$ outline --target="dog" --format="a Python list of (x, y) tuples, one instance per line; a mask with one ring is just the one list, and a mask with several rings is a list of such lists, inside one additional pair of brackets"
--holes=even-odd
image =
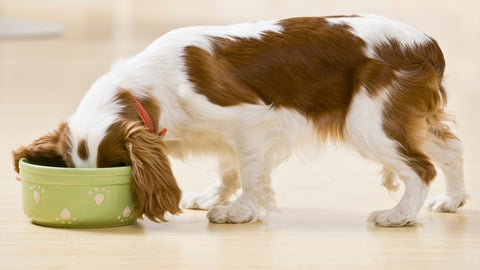
[[(390, 190), (397, 189), (399, 178), (405, 185), (404, 195), (393, 209), (374, 211), (367, 220), (379, 226), (402, 226), (414, 224), (436, 174), (434, 163), (443, 171), (446, 178), (446, 192), (426, 203), (434, 212), (454, 212), (465, 203), (468, 196), (464, 188), (462, 143), (452, 130), (453, 120), (444, 110), (447, 102), (446, 91), (442, 83), (445, 66), (443, 54), (435, 40), (405, 24), (375, 15), (354, 15), (350, 16), (306, 17), (238, 24), (227, 26), (196, 26), (174, 30), (160, 37), (136, 56), (115, 63), (110, 71), (95, 81), (72, 116), (54, 131), (13, 151), (15, 170), (21, 157), (38, 164), (78, 168), (132, 166), (132, 187), (137, 203), (135, 213), (157, 222), (166, 221), (165, 214), (180, 214), (182, 207), (208, 210), (207, 218), (213, 223), (243, 223), (263, 220), (263, 214), (275, 209), (274, 191), (271, 186), (271, 171), (288, 157), (297, 146), (306, 142), (317, 144), (328, 140), (352, 145), (365, 158), (379, 162), (383, 167), (383, 185)], [(181, 159), (201, 153), (218, 156), (220, 180), (203, 193), (183, 197), (172, 172), (168, 156)], [(243, 192), (231, 203), (231, 198), (240, 188)]]

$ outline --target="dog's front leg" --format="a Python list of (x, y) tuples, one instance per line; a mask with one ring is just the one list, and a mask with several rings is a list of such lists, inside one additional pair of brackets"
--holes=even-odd
[(257, 138), (246, 139), (237, 141), (235, 149), (237, 154), (238, 162), (240, 169), (240, 178), (243, 191), (240, 197), (232, 203), (228, 205), (217, 205), (210, 209), (207, 216), (210, 221), (216, 223), (238, 223), (255, 222), (259, 220), (264, 211), (274, 210), (274, 193), (271, 187), (270, 175), (272, 168), (267, 149), (258, 142), (262, 141)]
[(184, 193), (182, 200), (182, 207), (188, 209), (207, 210), (217, 205), (226, 205), (230, 202), (230, 198), (235, 194), (240, 187), (239, 173), (236, 158), (231, 158), (229, 155), (228, 158), (224, 157), (220, 159), (219, 166), (219, 171), (221, 180), (215, 183), (206, 190), (200, 193)]

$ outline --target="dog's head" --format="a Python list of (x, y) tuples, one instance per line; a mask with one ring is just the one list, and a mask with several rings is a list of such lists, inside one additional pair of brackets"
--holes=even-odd
[[(93, 113), (91, 106), (84, 106), (83, 101), (76, 113), (71, 117), (68, 123), (61, 123), (57, 129), (36, 140), (28, 146), (22, 146), (13, 151), (15, 171), (19, 172), (18, 161), (24, 158), (35, 164), (62, 167), (103, 167), (132, 166), (132, 187), (137, 203), (135, 210), (139, 217), (145, 216), (154, 221), (165, 221), (165, 213), (177, 214), (181, 212), (179, 205), (181, 197), (181, 192), (173, 175), (166, 153), (166, 149), (162, 136), (152, 132), (144, 124), (136, 111), (133, 97), (128, 91), (120, 90), (104, 109)], [(148, 114), (152, 117), (153, 123), (158, 123), (160, 111), (153, 99), (146, 98), (140, 101)], [(109, 107), (121, 108), (114, 112)]]

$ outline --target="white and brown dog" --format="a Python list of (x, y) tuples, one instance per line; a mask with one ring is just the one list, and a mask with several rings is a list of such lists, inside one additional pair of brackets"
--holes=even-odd
[[(34, 163), (73, 167), (106, 167), (132, 165), (132, 185), (137, 201), (136, 212), (155, 221), (164, 221), (166, 212), (176, 214), (180, 212), (181, 192), (172, 173), (167, 155), (183, 158), (190, 154), (216, 154), (219, 160), (220, 181), (203, 193), (183, 199), (183, 207), (208, 209), (208, 220), (218, 223), (240, 223), (257, 221), (263, 212), (274, 209), (274, 193), (271, 186), (270, 172), (289, 156), (295, 147), (306, 140), (321, 141), (328, 139), (349, 143), (362, 155), (383, 165), (383, 184), (390, 189), (395, 189), (397, 177), (405, 183), (405, 195), (394, 208), (373, 212), (368, 220), (380, 226), (401, 226), (414, 223), (436, 173), (433, 162), (443, 170), (446, 178), (446, 191), (428, 203), (431, 210), (441, 212), (454, 212), (465, 203), (467, 197), (464, 186), (461, 142), (450, 130), (445, 112), (446, 96), (442, 83), (445, 65), (444, 58), (436, 41), (407, 25), (376, 15), (297, 18), (222, 26), (189, 27), (171, 31), (158, 39), (136, 56), (120, 61), (93, 84), (70, 119), (53, 132), (14, 152), (15, 167), (18, 172), (18, 159), (25, 157)], [(240, 187), (244, 192), (230, 204), (229, 199)]]

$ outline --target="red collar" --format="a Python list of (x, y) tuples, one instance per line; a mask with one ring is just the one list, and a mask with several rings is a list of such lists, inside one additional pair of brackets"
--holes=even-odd
[[(152, 133), (156, 133), (154, 125), (148, 113), (140, 102), (132, 95), (132, 96), (136, 110), (139, 116), (147, 129)], [(167, 130), (168, 129), (164, 128), (157, 134), (162, 137), (166, 134)]]

